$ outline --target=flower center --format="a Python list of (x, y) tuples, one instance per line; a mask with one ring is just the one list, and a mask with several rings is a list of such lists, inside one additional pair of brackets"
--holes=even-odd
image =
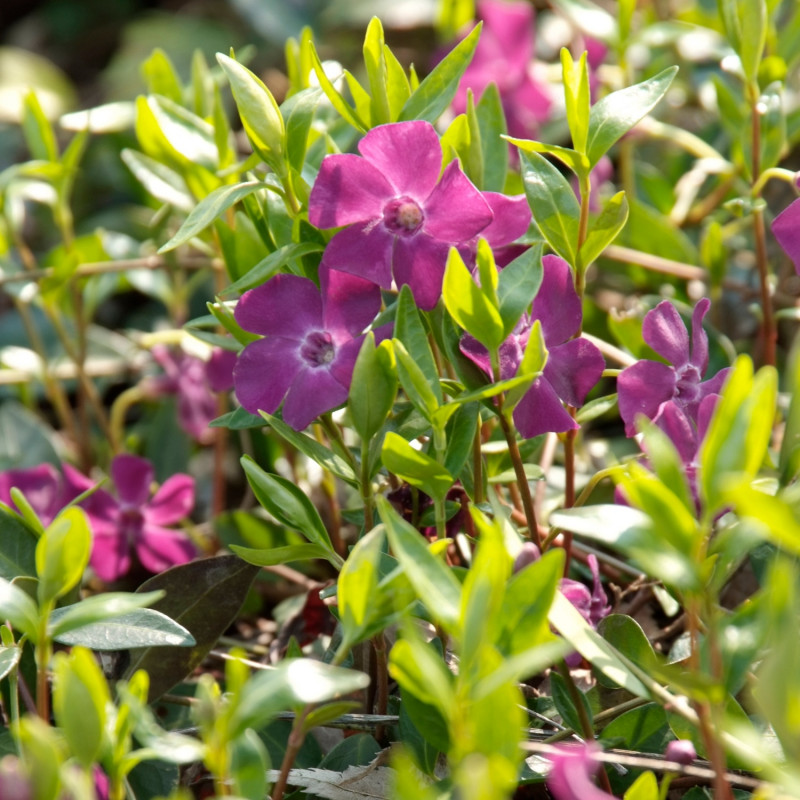
[(313, 367), (320, 367), (329, 365), (334, 359), (335, 355), (335, 348), (330, 333), (323, 331), (314, 331), (307, 335), (300, 349), (300, 355), (307, 363)]
[(702, 377), (698, 368), (691, 364), (686, 364), (677, 371), (677, 377), (675, 393), (675, 397), (685, 404), (691, 403), (697, 400), (700, 394), (699, 385)]
[(120, 509), (119, 526), (121, 533), (129, 544), (133, 544), (140, 536), (144, 521), (143, 515), (139, 509), (131, 506), (127, 506), (123, 504)]
[(421, 225), (424, 219), (423, 211), (414, 200), (406, 196), (391, 199), (384, 207), (383, 213), (385, 226), (393, 233), (409, 235), (415, 233)]

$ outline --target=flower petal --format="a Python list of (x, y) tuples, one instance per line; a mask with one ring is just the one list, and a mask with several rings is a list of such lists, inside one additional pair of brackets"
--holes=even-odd
[(690, 358), (689, 338), (684, 322), (671, 302), (665, 300), (661, 302), (653, 309), (646, 314), (643, 323), (642, 332), (645, 342), (649, 345), (660, 355), (677, 368), (689, 362)]
[(141, 536), (135, 545), (136, 552), (139, 562), (150, 572), (157, 573), (176, 565), (189, 562), (196, 556), (197, 552), (193, 543), (183, 532), (157, 526), (153, 524), (145, 524)]
[(710, 300), (707, 298), (702, 298), (695, 306), (692, 317), (691, 363), (697, 367), (700, 371), (701, 376), (705, 374), (708, 364), (709, 355), (708, 348), (708, 337), (702, 326), (703, 320), (707, 313), (710, 307)]
[(241, 405), (250, 413), (257, 414), (260, 409), (273, 414), (280, 405), (297, 373), (303, 368), (303, 362), (299, 354), (299, 345), (294, 341), (275, 336), (250, 343), (244, 349), (240, 355), (234, 370), (234, 379), (235, 393)]
[(151, 462), (146, 459), (134, 455), (125, 454), (114, 457), (111, 466), (111, 476), (116, 489), (117, 495), (123, 505), (138, 507), (144, 506), (148, 502), (150, 495), (150, 486), (154, 479), (154, 471)]
[(794, 264), (796, 271), (800, 272), (800, 199), (796, 199), (783, 211), (775, 218), (772, 224), (772, 231), (779, 244)]
[(319, 270), (320, 283), (323, 300), (323, 319), (324, 329), (332, 333), (337, 340), (359, 336), (374, 319), (380, 309), (381, 299), (380, 288), (373, 282), (349, 273), (330, 269), (324, 263)]
[(142, 510), (145, 522), (157, 525), (172, 525), (187, 517), (193, 508), (195, 499), (195, 481), (191, 476), (184, 474), (175, 474), (168, 478), (160, 487), (149, 503)]
[(420, 120), (379, 125), (369, 131), (361, 140), (358, 147), (365, 160), (392, 185), (393, 191), (386, 198), (407, 195), (421, 204), (430, 194), (437, 182), (442, 164), (442, 150), (438, 135), (430, 122)]
[(580, 407), (585, 400), (586, 396), (599, 380), (605, 366), (604, 358), (596, 346), (582, 336), (553, 347), (549, 350), (548, 359), (543, 373), (563, 402), (574, 407)]
[(444, 171), (440, 180), (424, 203), (425, 220), (423, 224), (424, 231), (436, 239), (455, 244), (467, 241), (477, 236), (492, 222), (493, 217), (491, 209), (483, 195), (469, 180), (460, 169), (459, 163), (456, 159), (450, 163)]
[(273, 277), (264, 284), (246, 292), (238, 302), (235, 311), (235, 319), (242, 328), (262, 335), (301, 339), (311, 330), (318, 329), (322, 326), (322, 302), (319, 291), (312, 280), (298, 276), (282, 274)]
[(507, 2), (507, 0), (483, 0), (478, 5), (479, 14), (484, 22), (484, 35), (491, 47), (493, 54), (502, 59), (507, 73), (523, 72), (533, 56), (533, 27), (534, 19), (533, 8), (528, 2)]
[(428, 311), (435, 307), (441, 296), (443, 280), (449, 248), (447, 244), (431, 237), (424, 233), (419, 233), (412, 237), (397, 237), (393, 257), (393, 271), (396, 284), (399, 288), (407, 284), (412, 290), (416, 304), (421, 310)]
[(651, 420), (656, 418), (661, 404), (673, 397), (676, 384), (675, 370), (662, 363), (642, 360), (621, 371), (617, 379), (618, 401), (620, 415), (625, 425), (625, 435), (631, 437), (636, 434), (635, 419), (638, 414), (643, 414)]
[(532, 305), (531, 318), (540, 320), (546, 344), (549, 347), (560, 344), (568, 340), (580, 327), (582, 319), (582, 311), (581, 304), (574, 287), (574, 281), (570, 267), (564, 259), (554, 255), (547, 255), (542, 259), (543, 269), (542, 283)]
[(347, 401), (348, 389), (339, 382), (329, 369), (322, 367), (306, 367), (300, 371), (289, 389), (283, 406), (282, 415), (284, 422), (298, 431), (303, 430), (321, 414), (331, 410)]
[(92, 550), (90, 558), (90, 566), (103, 582), (112, 582), (127, 573), (131, 565), (131, 557), (126, 539), (117, 532), (94, 530)]
[(493, 220), (481, 231), (480, 236), (486, 239), (493, 249), (510, 244), (526, 232), (532, 220), (532, 214), (525, 195), (510, 196), (493, 192), (483, 192), (483, 197), (487, 202), (493, 214)]
[(46, 526), (52, 521), (58, 512), (69, 500), (62, 501), (61, 481), (57, 469), (51, 464), (45, 463), (34, 467), (9, 470), (0, 474), (0, 500), (8, 505), (16, 508), (10, 494), (10, 489), (15, 488), (22, 492), (29, 504), (40, 518), (42, 523)]
[(554, 432), (558, 433), (578, 429), (578, 425), (572, 417), (566, 411), (551, 385), (546, 378), (540, 377), (534, 382), (514, 409), (513, 418), (518, 431), (525, 438), (530, 438), (548, 432)]
[(309, 197), (308, 206), (309, 221), (317, 228), (331, 228), (380, 218), (386, 201), (395, 196), (395, 191), (380, 169), (375, 167), (363, 158), (353, 154), (330, 154), (324, 158)]
[(211, 390), (218, 393), (231, 391), (233, 385), (233, 371), (236, 361), (236, 354), (232, 351), (221, 348), (214, 348), (210, 358), (206, 365), (206, 379)]
[(596, 786), (593, 779), (599, 764), (592, 756), (594, 748), (584, 744), (578, 746), (560, 745), (557, 752), (549, 756), (552, 765), (546, 780), (548, 789), (556, 800), (613, 800), (613, 796), (603, 791)]
[(471, 335), (465, 332), (460, 341), (459, 346), (462, 353), (491, 378), (491, 366), (489, 353), (486, 347)]
[(695, 460), (699, 442), (698, 433), (685, 411), (681, 408), (674, 401), (670, 400), (662, 404), (657, 423), (658, 427), (666, 433), (678, 452), (684, 464), (688, 465)]
[(391, 266), (392, 252), (395, 236), (381, 223), (370, 222), (352, 225), (336, 233), (326, 247), (323, 257), (323, 263), (330, 268), (359, 276), (387, 289), (391, 287)]

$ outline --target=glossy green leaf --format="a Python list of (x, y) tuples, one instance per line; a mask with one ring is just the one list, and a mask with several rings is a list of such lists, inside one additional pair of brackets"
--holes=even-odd
[(667, 720), (667, 715), (662, 707), (654, 703), (649, 703), (639, 707), (625, 712), (612, 720), (602, 731), (602, 737), (610, 741), (621, 739), (624, 743), (625, 748), (641, 752), (662, 753), (672, 736)]
[(625, 191), (620, 191), (608, 200), (601, 213), (589, 230), (586, 238), (579, 252), (581, 262), (584, 269), (599, 257), (608, 245), (613, 242), (626, 223), (629, 211)]
[(444, 457), (444, 468), (457, 479), (472, 454), (478, 430), (479, 414), (479, 407), (477, 403), (460, 404), (446, 425), (446, 447)]
[(183, 179), (180, 174), (166, 165), (144, 154), (126, 147), (121, 153), (121, 157), (136, 178), (151, 195), (158, 200), (188, 214), (194, 209), (195, 203)]
[(480, 141), (482, 152), (483, 173), (482, 190), (487, 191), (503, 192), (508, 169), (509, 159), (508, 148), (501, 144), (501, 139), (507, 132), (506, 122), (499, 91), (494, 83), (490, 83), (484, 90), (475, 108), (475, 112), (480, 132)]
[(410, 401), (419, 412), (428, 420), (432, 420), (435, 412), (440, 407), (441, 399), (441, 390), (438, 379), (431, 383), (418, 364), (409, 353), (401, 341), (393, 338), (392, 343), (396, 359), (397, 372), (400, 385)]
[(765, 88), (758, 100), (757, 105), (761, 130), (760, 140), (761, 144), (761, 159), (760, 164), (762, 172), (775, 166), (779, 163), (783, 155), (786, 144), (786, 120), (784, 110), (782, 83), (775, 81)]
[(76, 628), (103, 621), (144, 608), (162, 597), (162, 593), (155, 592), (146, 594), (118, 592), (107, 592), (83, 598), (80, 602), (54, 609), (49, 616), (48, 625), (48, 632), (51, 637), (66, 633)]
[[(330, 560), (331, 552), (328, 548), (317, 544), (304, 543), (295, 545), (290, 545), (265, 549), (249, 548), (233, 544), (229, 546), (233, 552), (245, 561), (256, 566), (271, 566), (296, 561), (319, 559)], [(333, 566), (338, 566), (338, 560)]]
[(283, 118), (272, 94), (263, 82), (246, 67), (233, 59), (221, 53), (217, 53), (217, 60), (228, 78), (244, 129), (254, 149), (274, 171), (281, 175), (286, 171), (284, 160), (286, 145), (286, 132)]
[[(261, 260), (244, 275), (221, 292), (220, 297), (228, 297), (237, 293), (241, 294), (248, 290), (264, 283), (280, 269), (294, 260), (306, 255), (324, 250), (324, 246), (320, 243), (312, 241), (303, 241), (282, 246)], [(238, 197), (232, 201), (231, 205), (238, 201)], [(256, 186), (254, 190), (260, 187)]]
[(337, 584), (338, 605), (343, 632), (343, 645), (351, 646), (359, 641), (371, 622), (376, 607), (378, 578), (378, 565), (385, 541), (384, 529), (378, 526), (364, 535), (353, 548), (340, 572)]
[(58, 146), (52, 126), (44, 112), (35, 92), (31, 91), (24, 97), (22, 128), (28, 148), (33, 158), (41, 161), (56, 162), (59, 158)]
[(0, 645), (0, 681), (7, 677), (14, 669), (18, 667), (22, 653), (21, 647), (17, 645)]
[(161, 95), (178, 104), (182, 103), (183, 97), (183, 91), (181, 83), (174, 66), (168, 55), (160, 48), (155, 48), (149, 57), (141, 63), (141, 69), (149, 94)]
[(101, 670), (90, 651), (82, 647), (75, 647), (70, 654), (57, 653), (54, 658), (53, 670), (54, 674), (53, 707), (59, 728), (63, 733), (71, 753), (82, 766), (87, 768), (97, 759), (104, 744), (104, 733), (106, 718), (106, 707), (110, 702), (110, 695), (106, 681)]
[(794, 346), (790, 352), (784, 375), (790, 399), (789, 406), (786, 416), (785, 424), (779, 457), (778, 468), (781, 484), (786, 486), (800, 471), (800, 347)]
[(372, 17), (368, 25), (363, 46), (363, 56), (371, 95), (370, 112), (372, 126), (388, 123), (392, 121), (387, 90), (387, 68), (384, 53), (385, 44), (384, 40), (383, 27), (378, 17)]
[(590, 167), (587, 156), (569, 148), (553, 144), (505, 136), (506, 140), (517, 147), (523, 152), (530, 153), (548, 154), (556, 158), (576, 174), (589, 173)]
[(398, 683), (403, 691), (412, 694), (421, 702), (434, 707), (445, 721), (450, 719), (455, 710), (455, 696), (452, 676), (441, 658), (430, 645), (424, 643), (416, 636), (406, 635), (396, 642), (390, 653), (389, 660), (389, 673)]
[(399, 121), (420, 119), (434, 123), (448, 107), (454, 97), (460, 81), (475, 52), (481, 28), (481, 22), (444, 57), (427, 75), (405, 104), (399, 117)]
[(309, 42), (309, 51), (312, 61), (314, 71), (320, 86), (328, 99), (338, 113), (359, 132), (366, 133), (369, 129), (369, 122), (364, 120), (360, 114), (349, 104), (337, 90), (326, 73), (322, 63), (313, 44)]
[(40, 605), (46, 605), (65, 595), (79, 583), (88, 564), (91, 547), (91, 533), (86, 515), (82, 509), (75, 507), (70, 507), (60, 513), (47, 528), (37, 545), (36, 552), (36, 564), (39, 581), (37, 590)]
[(565, 100), (566, 116), (572, 140), (574, 151), (585, 155), (588, 135), (588, 126), (590, 115), (590, 99), (589, 82), (586, 51), (583, 52), (576, 66), (571, 54), (567, 48), (562, 48), (560, 53)]
[(660, 795), (659, 792), (658, 781), (654, 773), (649, 770), (640, 774), (636, 779), (632, 785), (628, 788), (623, 796), (623, 800), (659, 800)]
[(435, 499), (442, 501), (454, 482), (453, 477), (442, 465), (425, 453), (412, 447), (404, 438), (393, 432), (388, 432), (384, 438), (381, 453), (382, 462), (387, 469), (410, 484), (420, 489)]
[(159, 253), (168, 252), (187, 242), (211, 225), (214, 220), (246, 196), (267, 187), (263, 182), (254, 180), (239, 184), (219, 187), (202, 200), (192, 211), (173, 237), (159, 249)]
[(376, 348), (374, 333), (370, 332), (364, 339), (354, 367), (348, 404), (351, 414), (353, 426), (362, 439), (368, 441), (379, 431), (392, 409), (397, 392), (398, 382), (394, 354), (390, 341), (383, 341)]
[(654, 671), (657, 664), (656, 655), (650, 642), (639, 624), (631, 617), (624, 614), (611, 614), (598, 622), (597, 630), (603, 638), (638, 666), (647, 671)]
[(477, 285), (457, 249), (452, 247), (448, 256), (443, 282), (442, 295), (445, 306), (452, 317), (462, 328), (491, 350), (495, 350), (504, 340), (504, 326), (498, 310), (484, 290)]
[(606, 95), (591, 108), (587, 144), (587, 154), (591, 167), (595, 166), (602, 156), (606, 154), (613, 144), (632, 128), (657, 105), (666, 93), (678, 70), (675, 66), (664, 70), (652, 78), (640, 83)]
[(284, 525), (300, 532), (311, 542), (325, 548), (335, 556), (328, 532), (312, 502), (300, 488), (288, 480), (278, 475), (265, 472), (248, 456), (243, 456), (241, 463), (258, 502)]
[[(151, 126), (154, 124), (166, 143), (169, 157), (178, 159), (184, 168), (188, 170), (197, 165), (211, 171), (218, 169), (219, 154), (214, 138), (214, 131), (210, 124), (199, 118), (187, 109), (165, 97), (154, 95), (144, 99), (144, 105), (149, 113)], [(137, 134), (142, 147), (148, 144), (139, 133), (139, 115), (143, 110), (137, 100)], [(215, 186), (220, 184), (217, 178)], [(156, 157), (156, 153), (148, 153)]]
[(388, 45), (384, 45), (383, 54), (386, 67), (386, 88), (389, 104), (389, 108), (392, 121), (396, 121), (411, 94), (411, 85), (402, 65)]
[(503, 322), (504, 338), (509, 335), (538, 292), (543, 276), (542, 255), (543, 245), (539, 243), (529, 247), (519, 256), (501, 270), (498, 277), (497, 294), (500, 316)]
[(305, 158), (309, 135), (316, 110), (323, 96), (323, 92), (317, 88), (308, 88), (286, 100), (280, 108), (286, 121), (287, 160), (291, 167), (298, 171), (302, 170)]
[(150, 679), (149, 697), (151, 701), (160, 696), (189, 675), (203, 660), (238, 614), (258, 570), (235, 556), (223, 555), (191, 562), (171, 568), (145, 581), (137, 592), (165, 591), (164, 597), (152, 604), (155, 609), (186, 629), (197, 643), (191, 647), (149, 647), (133, 650), (125, 676), (130, 677), (140, 668), (148, 672)]
[(36, 535), (18, 517), (0, 508), (0, 577), (11, 580), (19, 576), (36, 576), (35, 552), (37, 543)]
[(15, 629), (27, 635), (35, 645), (38, 641), (38, 634), (39, 614), (36, 604), (24, 590), (4, 578), (0, 578), (0, 618), (8, 620)]
[(411, 583), (432, 616), (451, 633), (457, 632), (460, 605), (461, 586), (451, 571), (442, 561), (432, 554), (425, 541), (417, 530), (400, 517), (385, 498), (378, 496), (376, 502), (380, 516), (385, 525), (391, 549), (404, 569)]
[(271, 764), (266, 747), (256, 732), (251, 729), (247, 729), (230, 744), (231, 772), (233, 779), (233, 796), (259, 798), (267, 796), (268, 789), (267, 774)]
[(696, 512), (696, 507), (687, 480), (685, 466), (671, 439), (656, 425), (647, 420), (639, 418), (637, 428), (644, 436), (643, 441), (651, 466), (662, 483), (673, 494), (678, 497), (686, 508), (693, 516)]
[(413, 293), (408, 285), (404, 285), (400, 291), (396, 307), (394, 334), (395, 338), (401, 342), (411, 359), (418, 367), (427, 381), (431, 390), (434, 394), (437, 403), (432, 408), (442, 402), (441, 390), (439, 386), (439, 375), (428, 338), (428, 335), (413, 298)]
[(728, 40), (740, 58), (743, 72), (749, 83), (756, 80), (766, 40), (768, 18), (765, 0), (719, 0), (721, 14)]
[(520, 155), (524, 190), (533, 213), (533, 218), (542, 235), (553, 250), (573, 266), (576, 259), (580, 208), (574, 192), (566, 178), (548, 161), (536, 152), (531, 152)]

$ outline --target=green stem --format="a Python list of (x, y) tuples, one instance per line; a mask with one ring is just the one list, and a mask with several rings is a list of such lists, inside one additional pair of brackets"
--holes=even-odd
[(361, 495), (364, 511), (364, 532), (366, 533), (374, 528), (374, 499), (370, 474), (369, 463), (369, 441), (362, 441), (361, 448), (361, 459), (360, 482)]

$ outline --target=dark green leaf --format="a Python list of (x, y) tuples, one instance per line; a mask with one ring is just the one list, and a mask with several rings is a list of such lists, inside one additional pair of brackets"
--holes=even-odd
[(370, 440), (380, 429), (392, 409), (397, 392), (398, 382), (393, 349), (389, 341), (381, 342), (376, 349), (374, 333), (370, 332), (365, 337), (356, 360), (350, 389), (349, 404), (353, 426), (364, 442)]
[(85, 598), (77, 603), (56, 608), (51, 612), (48, 623), (48, 633), (53, 637), (87, 625), (104, 621), (142, 609), (160, 599), (163, 594), (156, 592), (145, 594), (139, 593), (107, 592)]
[(501, 270), (498, 277), (497, 295), (499, 304), (499, 312), (503, 322), (505, 338), (509, 335), (538, 292), (543, 276), (542, 257), (543, 243), (538, 243), (529, 247), (519, 256)]
[(319, 88), (308, 88), (294, 95), (284, 102), (280, 108), (286, 120), (287, 158), (290, 165), (298, 172), (302, 171), (304, 163), (309, 134), (315, 113), (323, 94)]
[(325, 249), (322, 244), (311, 241), (300, 242), (284, 245), (261, 260), (239, 279), (227, 287), (220, 293), (220, 297), (228, 297), (237, 293), (241, 294), (250, 289), (264, 283), (276, 272), (291, 261), (311, 253), (320, 252)]
[(11, 580), (20, 576), (36, 576), (35, 554), (37, 539), (33, 532), (16, 516), (0, 508), (0, 577)]
[(475, 108), (480, 133), (483, 167), (483, 190), (499, 192), (503, 191), (508, 170), (508, 147), (501, 145), (501, 137), (507, 132), (505, 117), (498, 89), (494, 83), (490, 83), (484, 90)]
[(621, 190), (608, 200), (600, 215), (591, 227), (579, 253), (582, 266), (585, 269), (598, 258), (608, 245), (612, 243), (626, 223), (628, 216), (628, 205), (625, 192)]
[(236, 545), (230, 545), (230, 549), (246, 562), (258, 566), (269, 566), (291, 562), (316, 559), (330, 560), (331, 551), (327, 548), (317, 544), (303, 543), (296, 545), (290, 545), (265, 549), (257, 549), (244, 547)]
[(415, 449), (402, 437), (389, 431), (384, 438), (381, 455), (384, 467), (413, 486), (417, 487), (435, 499), (442, 500), (453, 484), (454, 478), (442, 465), (425, 453)]

